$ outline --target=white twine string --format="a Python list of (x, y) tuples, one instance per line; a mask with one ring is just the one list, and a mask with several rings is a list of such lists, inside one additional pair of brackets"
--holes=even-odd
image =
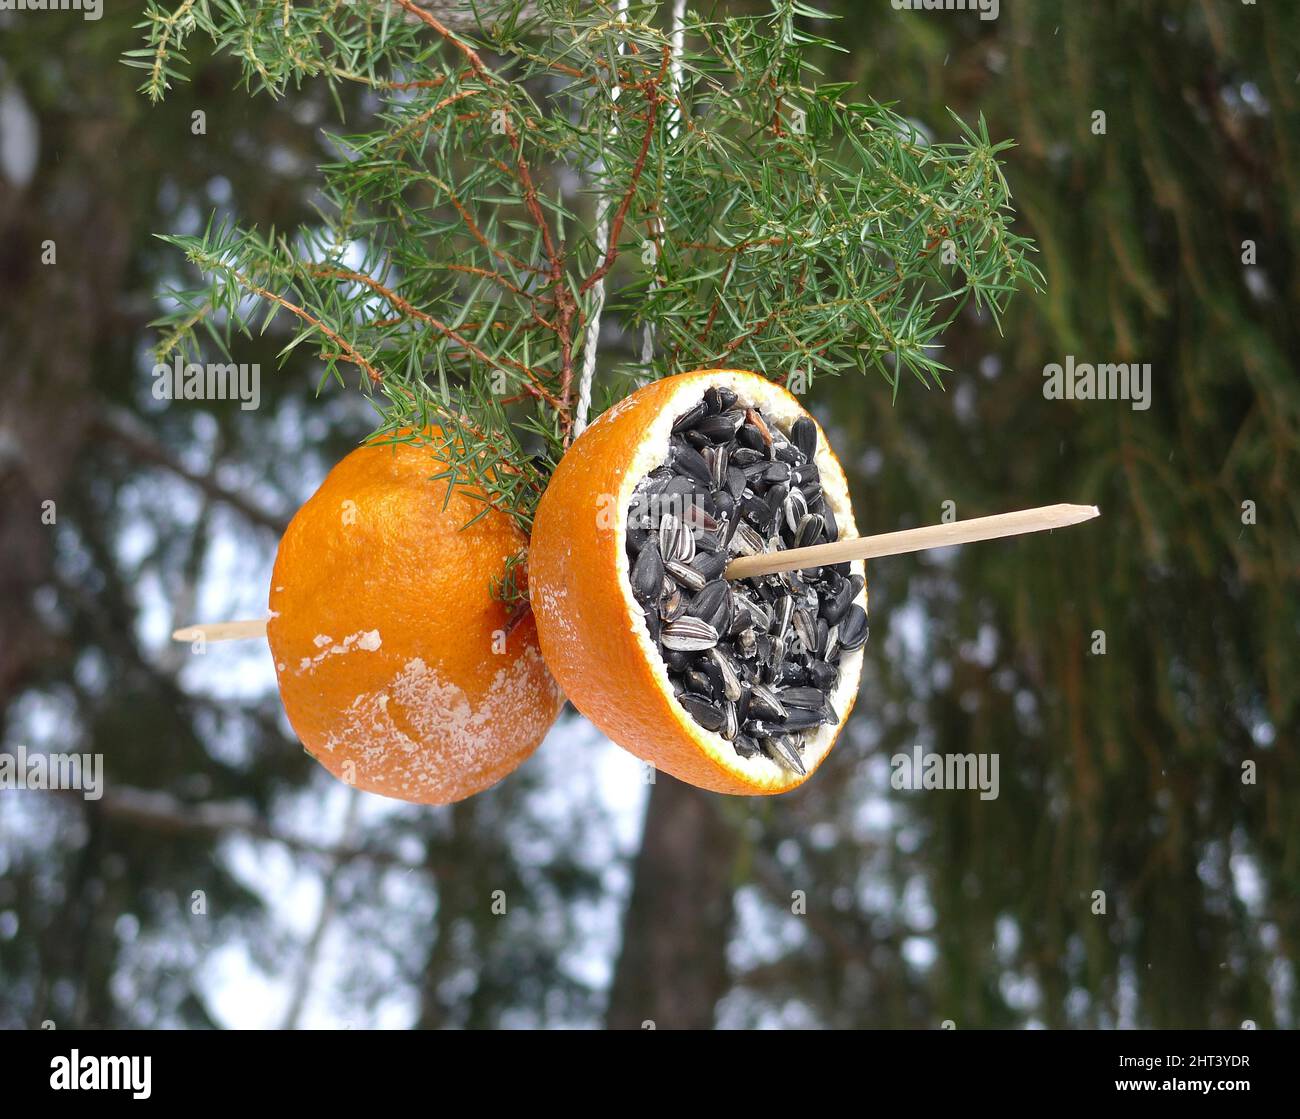
[[(587, 425), (596, 360), (597, 343), (605, 297), (605, 286), (603, 277), (593, 287), (591, 293), (591, 308), (584, 337), (583, 360), (573, 428), (575, 437), (581, 435)], [(603, 220), (597, 228), (597, 236), (602, 242), (608, 235), (608, 223)]]
[[(605, 301), (605, 279), (603, 275), (591, 288), (591, 306), (584, 335), (582, 368), (580, 374), (573, 428), (575, 438), (585, 430), (590, 407), (602, 313)], [(601, 198), (598, 188), (598, 207), (602, 207), (595, 231), (595, 242), (598, 248), (608, 242), (610, 234), (608, 200)], [(604, 166), (602, 157), (592, 167), (593, 182), (599, 188), (603, 177)], [(619, 0), (616, 6), (619, 22), (625, 22), (630, 0)], [(611, 100), (616, 101), (621, 91), (616, 83), (611, 90)], [(617, 53), (624, 55), (624, 45), (620, 42)], [(610, 136), (617, 134), (616, 126), (611, 126)]]

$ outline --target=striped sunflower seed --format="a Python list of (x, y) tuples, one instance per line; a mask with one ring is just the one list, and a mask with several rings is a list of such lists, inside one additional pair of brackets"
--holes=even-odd
[(682, 586), (693, 592), (699, 591), (706, 583), (704, 576), (695, 568), (689, 564), (670, 561), (665, 565), (667, 573)]
[(781, 735), (760, 737), (759, 741), (763, 750), (771, 759), (800, 776), (806, 776), (807, 770), (799, 754), (788, 737)]
[(664, 625), (661, 632), (661, 644), (666, 649), (687, 652), (705, 651), (714, 648), (717, 644), (719, 635), (712, 626), (695, 617), (686, 615), (673, 622)]
[(710, 655), (718, 668), (722, 678), (724, 695), (726, 699), (734, 703), (741, 699), (742, 687), (736, 668), (729, 656), (720, 649), (716, 647), (710, 651)]

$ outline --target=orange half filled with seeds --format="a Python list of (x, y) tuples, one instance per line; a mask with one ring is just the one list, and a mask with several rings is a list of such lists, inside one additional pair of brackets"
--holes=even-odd
[(790, 393), (757, 374), (734, 370), (705, 370), (651, 382), (606, 412), (575, 441), (557, 468), (537, 511), (530, 549), (530, 597), (546, 662), (574, 705), (611, 739), (665, 772), (703, 788), (729, 794), (775, 794), (797, 787), (822, 764), (849, 717), (858, 689), (867, 634), (865, 581), (861, 561), (743, 580), (722, 577), (729, 559), (858, 536), (844, 475), (820, 428)]

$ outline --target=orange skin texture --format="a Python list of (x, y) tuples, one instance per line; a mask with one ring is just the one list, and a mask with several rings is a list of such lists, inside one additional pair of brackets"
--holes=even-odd
[[(616, 557), (626, 543), (609, 516), (597, 517), (601, 495), (617, 495), (634, 456), (671, 394), (687, 379), (698, 379), (701, 396), (716, 373), (736, 370), (704, 370), (653, 381), (601, 416), (569, 449), (552, 477), (535, 516), (529, 564), (530, 595), (544, 657), (572, 703), (608, 737), (655, 767), (693, 785), (723, 794), (768, 795), (789, 791), (809, 778), (782, 771), (782, 776), (762, 785), (722, 767), (691, 736), (687, 715), (654, 675), (649, 657), (658, 655), (641, 642), (618, 584)], [(842, 712), (845, 723), (852, 708)]]
[(543, 662), (531, 613), (511, 627), (508, 608), (491, 597), (491, 578), (503, 575), (507, 558), (525, 548), (528, 541), (509, 518), (494, 510), (464, 528), (484, 507), (475, 490), (458, 486), (447, 503), (446, 480), (429, 480), (447, 467), (433, 445), (363, 445), (338, 463), (287, 527), (274, 565), (267, 632), (287, 717), (310, 754), (337, 777), (367, 791), (419, 803), (442, 804), (461, 800), (495, 783), (522, 763), (538, 746), (563, 706), (563, 696)]

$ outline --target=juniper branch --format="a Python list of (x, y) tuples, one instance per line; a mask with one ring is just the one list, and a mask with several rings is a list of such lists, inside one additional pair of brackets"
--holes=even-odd
[[(1008, 190), (998, 161), (1009, 145), (991, 142), (982, 119), (941, 144), (884, 105), (850, 99), (847, 85), (818, 84), (814, 58), (835, 44), (808, 31), (807, 9), (793, 0), (774, 0), (768, 13), (716, 19), (659, 5), (608, 0), (506, 0), (449, 14), (424, 0), (366, 0), (286, 6), (277, 0), (230, 4), (191, 0), (168, 12), (154, 0), (145, 13), (146, 46), (126, 59), (148, 70), (144, 91), (156, 99), (185, 74), (184, 45), (198, 33), (239, 61), (249, 89), (280, 97), (307, 80), (366, 87), (378, 104), (353, 101), (354, 131), (327, 137), (339, 156), (323, 166), (321, 221), (287, 238), (231, 226), (210, 227), (200, 238), (175, 238), (207, 285), (173, 293), (162, 343), (188, 354), (247, 332), (259, 304), (288, 351), (309, 338), (318, 346), (326, 380), (346, 383), (341, 365), (359, 369), (390, 437), (435, 421), (458, 439), (448, 485), (469, 481), (526, 529), (547, 476), (573, 436), (580, 398), (574, 370), (580, 355), (603, 366), (597, 412), (640, 379), (726, 361), (782, 378), (874, 369), (897, 395), (904, 377), (939, 385), (945, 370), (935, 354), (943, 329), (969, 300), (998, 317), (1016, 284), (1039, 282), (1028, 242), (1013, 231)], [(596, 354), (594, 324), (603, 304), (607, 330), (625, 341)], [(633, 338), (653, 335), (663, 343), (639, 353)], [(595, 166), (601, 173), (582, 190), (578, 170)]]

